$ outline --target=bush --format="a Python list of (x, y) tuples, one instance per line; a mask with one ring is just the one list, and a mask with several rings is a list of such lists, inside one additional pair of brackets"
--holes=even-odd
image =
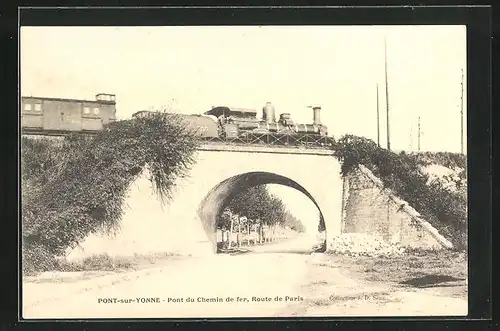
[(51, 252), (41, 245), (34, 243), (26, 246), (23, 242), (22, 249), (22, 271), (23, 275), (31, 275), (40, 272), (48, 271), (56, 269), (58, 264), (56, 258)]
[(427, 165), (432, 163), (441, 165), (448, 168), (452, 169), (456, 168), (460, 168), (465, 170), (467, 167), (467, 159), (466, 155), (457, 153), (443, 152), (421, 152), (413, 155), (419, 160), (417, 161), (423, 164), (423, 165)]
[[(391, 189), (401, 198), (405, 200), (413, 207), (442, 234), (450, 239), (457, 249), (464, 249), (466, 245), (467, 215), (467, 204), (466, 197), (458, 193), (449, 192), (441, 183), (437, 182), (428, 183), (428, 176), (421, 171), (419, 158), (405, 153), (397, 154), (388, 150), (378, 147), (376, 143), (368, 139), (350, 135), (346, 135), (337, 141), (335, 147), (335, 154), (342, 163), (341, 171), (344, 176), (354, 167), (360, 164), (365, 166), (381, 179), (385, 187)], [(459, 165), (466, 164), (461, 156), (452, 157), (450, 153), (437, 154), (443, 163), (450, 162)]]
[(112, 257), (107, 254), (99, 254), (87, 257), (80, 261), (74, 262), (70, 262), (63, 260), (59, 262), (57, 266), (57, 270), (70, 272), (81, 271), (115, 271), (119, 269), (130, 269), (134, 267), (134, 263), (129, 259), (124, 258)]
[(193, 153), (197, 148), (198, 141), (196, 132), (188, 130), (179, 116), (166, 113), (153, 113), (149, 116), (111, 123), (107, 128), (94, 136), (70, 135), (59, 142), (48, 140), (34, 140), (23, 137), (21, 146), (22, 178), (22, 236), (24, 257), (23, 264), (29, 264), (28, 269), (40, 269), (40, 265), (36, 262), (36, 255), (59, 256), (69, 247), (74, 247), (91, 233), (103, 230), (111, 233), (118, 228), (126, 193), (132, 182), (145, 170), (149, 171), (152, 184), (155, 191), (164, 202), (170, 198), (172, 185), (177, 178), (186, 176), (190, 165), (194, 162)]

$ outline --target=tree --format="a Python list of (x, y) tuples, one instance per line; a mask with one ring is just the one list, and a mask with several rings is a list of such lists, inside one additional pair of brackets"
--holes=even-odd
[(305, 228), (301, 221), (299, 220), (293, 215), (288, 211), (287, 212), (286, 210), (284, 220), (285, 218), (284, 225), (284, 226), (288, 226), (291, 229), (300, 233), (305, 232), (306, 229)]
[[(280, 198), (268, 192), (266, 185), (259, 185), (248, 189), (237, 194), (228, 204), (223, 213), (228, 212), (236, 214), (248, 218), (247, 229), (249, 232), (249, 227), (254, 227), (259, 234), (259, 241), (262, 241), (263, 231), (263, 226), (270, 227), (274, 231), (278, 225), (285, 225), (287, 212), (284, 204)], [(225, 230), (229, 228), (227, 222), (222, 219), (218, 225), (219, 229)]]
[(261, 219), (266, 225), (270, 225), (282, 222), (284, 218), (285, 208), (283, 202), (277, 197), (269, 193), (265, 185), (259, 185), (239, 193), (231, 200), (227, 207), (232, 212), (239, 215), (244, 216), (252, 220)]

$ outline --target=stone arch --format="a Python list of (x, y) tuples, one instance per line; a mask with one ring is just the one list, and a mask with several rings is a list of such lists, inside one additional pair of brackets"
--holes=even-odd
[(321, 207), (315, 198), (302, 185), (287, 177), (272, 172), (256, 171), (235, 175), (224, 180), (211, 189), (200, 203), (197, 212), (207, 236), (211, 242), (213, 250), (216, 251), (216, 235), (215, 231), (217, 219), (224, 208), (235, 195), (245, 190), (255, 186), (269, 184), (277, 184), (286, 186), (297, 190), (305, 195), (315, 204), (319, 211), (320, 215), (320, 220), (325, 226), (323, 213)]

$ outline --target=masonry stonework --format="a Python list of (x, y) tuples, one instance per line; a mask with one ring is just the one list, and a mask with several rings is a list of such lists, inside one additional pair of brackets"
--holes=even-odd
[(419, 214), (404, 201), (398, 198), (391, 192), (385, 189), (380, 180), (373, 175), (367, 168), (361, 166), (354, 169), (344, 177), (344, 192), (343, 233), (366, 233), (375, 235), (389, 242), (396, 243), (408, 248), (440, 249), (446, 247), (451, 249), (451, 243), (443, 237), (428, 223), (421, 219)]

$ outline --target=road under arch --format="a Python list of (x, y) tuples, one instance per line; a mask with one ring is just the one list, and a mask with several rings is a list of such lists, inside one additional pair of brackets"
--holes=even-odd
[(202, 223), (204, 229), (208, 237), (212, 243), (213, 250), (216, 251), (216, 224), (219, 217), (226, 206), (237, 194), (255, 186), (270, 184), (277, 184), (286, 186), (298, 190), (309, 198), (316, 206), (320, 213), (320, 222), (324, 225), (324, 217), (320, 206), (314, 197), (301, 185), (295, 181), (287, 177), (275, 173), (259, 171), (244, 173), (227, 178), (211, 189), (201, 202), (198, 209), (198, 215)]

